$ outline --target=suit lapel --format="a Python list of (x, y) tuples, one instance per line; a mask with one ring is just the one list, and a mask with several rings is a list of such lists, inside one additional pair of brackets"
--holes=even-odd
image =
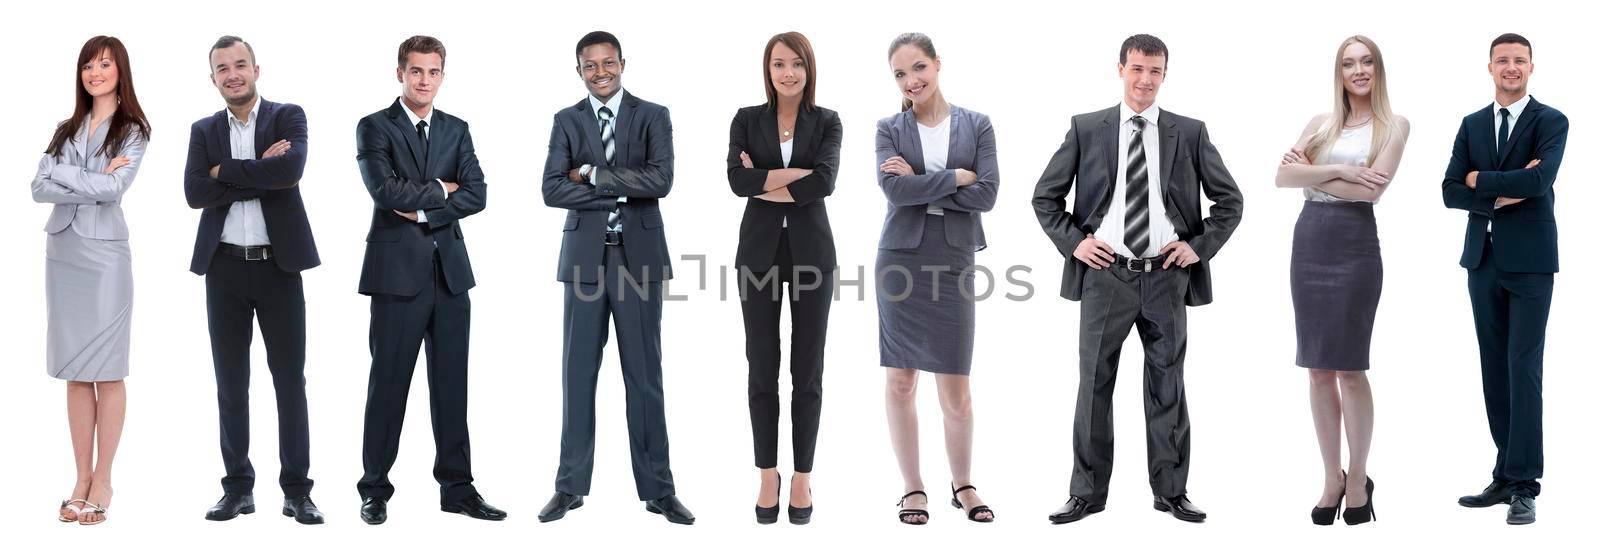
[(950, 112), (947, 116), (948, 124), (948, 134), (946, 158), (946, 168), (968, 168), (972, 166), (964, 157), (970, 152), (964, 145), (958, 145), (962, 138), (959, 114), (961, 109), (951, 105)]
[(623, 95), (622, 100), (623, 108), (614, 123), (615, 161), (618, 165), (624, 165), (628, 159), (625, 155), (633, 148), (633, 139), (641, 136), (637, 129), (641, 120), (638, 116), (639, 106), (638, 100), (625, 90), (618, 93)]
[(270, 113), (274, 110), (276, 105), (263, 99), (259, 99), (259, 107), (254, 124), (254, 155), (259, 159), (261, 155), (267, 148), (271, 146), (270, 139), (268, 132), (268, 126), (265, 122), (270, 121)]
[(1120, 170), (1119, 159), (1119, 150), (1121, 141), (1120, 110), (1120, 105), (1106, 111), (1101, 124), (1101, 135), (1103, 139), (1108, 181), (1101, 184), (1090, 184), (1098, 188), (1098, 196), (1092, 206), (1097, 207), (1098, 216), (1103, 216), (1107, 200), (1114, 194), (1115, 184), (1118, 179), (1117, 174)]
[[(757, 118), (758, 123), (757, 130), (759, 135), (755, 142), (757, 146), (765, 151), (758, 154), (764, 158), (777, 161), (778, 164), (782, 164), (781, 144), (777, 138), (777, 118), (776, 111), (768, 109), (761, 112)], [(798, 140), (798, 133), (790, 140)], [(797, 132), (799, 127), (797, 123)]]
[(231, 134), (229, 116), (227, 109), (222, 110), (224, 111), (218, 113), (213, 124), (213, 131), (212, 135), (214, 143), (223, 160), (232, 159), (232, 153)]
[(816, 143), (822, 135), (816, 131), (817, 122), (821, 120), (816, 115), (815, 110), (801, 110), (798, 114), (793, 136), (791, 138), (792, 144), (791, 161), (797, 164), (802, 164), (809, 166), (813, 164), (812, 153)]
[(914, 174), (920, 175), (925, 173), (924, 156), (921, 141), (919, 124), (912, 110), (905, 110), (901, 112), (902, 130), (902, 142), (908, 145), (909, 149), (904, 153), (906, 161), (912, 168)]
[[(410, 110), (397, 99), (391, 110), (391, 120), (404, 139), (412, 156), (415, 168), (422, 172), (425, 172), (419, 141), (416, 136), (416, 130), (410, 123), (410, 118), (403, 111)], [(426, 176), (418, 176), (418, 179), (426, 179)]]
[(1518, 118), (1507, 141), (1507, 147), (1503, 153), (1497, 151), (1496, 167), (1503, 170), (1513, 146), (1520, 140), (1526, 130), (1531, 127), (1537, 113), (1542, 106), (1530, 97), (1529, 103)]
[(590, 153), (590, 164), (597, 166), (606, 166), (604, 146), (601, 140), (601, 129), (596, 115), (586, 96), (574, 109), (574, 116), (579, 124), (585, 142)]
[(1162, 194), (1167, 214), (1180, 213), (1176, 208), (1179, 204), (1175, 201), (1177, 186), (1170, 180), (1178, 149), (1179, 140), (1175, 118), (1158, 116), (1159, 146), (1161, 153), (1160, 170)]
[(1492, 104), (1477, 113), (1477, 118), (1468, 118), (1470, 148), (1474, 151), (1471, 160), (1486, 161), (1492, 166), (1487, 168), (1473, 168), (1484, 170), (1494, 170), (1499, 168), (1499, 159), (1494, 127), (1494, 105)]

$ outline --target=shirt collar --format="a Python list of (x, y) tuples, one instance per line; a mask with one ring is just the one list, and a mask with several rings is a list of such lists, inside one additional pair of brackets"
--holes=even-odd
[(431, 117), (435, 111), (431, 104), (425, 117), (418, 118), (413, 110), (406, 105), (403, 99), (397, 99), (401, 106), (403, 112), (409, 119), (413, 128), (416, 127), (418, 122), (428, 122), (430, 130), (432, 128)]
[(1153, 104), (1142, 112), (1136, 112), (1124, 102), (1120, 106), (1120, 123), (1126, 124), (1136, 115), (1144, 117), (1148, 125), (1157, 123), (1160, 115), (1160, 110), (1158, 105)]
[(225, 108), (230, 124), (235, 125), (252, 125), (256, 122), (262, 100), (257, 96), (248, 114), (248, 122), (242, 122), (236, 117), (231, 109)]
[(620, 114), (620, 109), (622, 105), (622, 98), (626, 91), (620, 89), (607, 101), (602, 103), (592, 93), (588, 97), (589, 105), (593, 114), (598, 118), (599, 109), (603, 106), (610, 109), (614, 118)]
[(1522, 98), (1508, 106), (1501, 106), (1496, 102), (1495, 114), (1497, 117), (1501, 108), (1507, 109), (1510, 113), (1510, 119), (1515, 120), (1519, 118), (1521, 113), (1525, 110), (1531, 100), (1531, 95), (1524, 95)]

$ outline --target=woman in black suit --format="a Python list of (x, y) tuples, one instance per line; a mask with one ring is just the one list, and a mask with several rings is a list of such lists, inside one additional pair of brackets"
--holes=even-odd
[(834, 242), (823, 198), (833, 193), (843, 129), (836, 112), (815, 105), (815, 58), (809, 41), (798, 32), (777, 34), (768, 41), (762, 60), (767, 103), (740, 109), (732, 121), (727, 162), (729, 182), (734, 194), (748, 199), (741, 224), (736, 258), (749, 366), (749, 402), (757, 466), (762, 478), (755, 511), (758, 523), (775, 523), (781, 478), (777, 470), (779, 403), (780, 322), (784, 282), (790, 286), (788, 298), (792, 315), (791, 362), (794, 471), (787, 514), (792, 524), (808, 524), (812, 509), (809, 480), (820, 418), (824, 345), (836, 265)]

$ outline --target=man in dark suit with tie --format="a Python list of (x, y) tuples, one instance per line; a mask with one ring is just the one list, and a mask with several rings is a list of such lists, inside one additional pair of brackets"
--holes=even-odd
[(299, 106), (261, 100), (254, 85), (260, 74), (252, 47), (237, 36), (224, 36), (214, 43), (209, 53), (212, 80), (228, 107), (193, 124), (185, 170), (184, 188), (188, 205), (202, 211), (189, 270), (205, 277), (208, 327), (217, 386), (221, 445), (225, 468), (224, 495), (205, 515), (208, 520), (223, 521), (254, 512), (254, 469), (248, 457), (250, 428), (249, 417), (250, 349), (254, 321), (259, 322), (276, 396), (279, 434), (280, 485), (285, 495), (283, 513), (303, 524), (322, 524), (325, 518), (310, 499), (308, 414), (305, 387), (306, 310), (300, 272), (320, 264), (298, 186), (308, 153), (306, 115)]
[[(1119, 106), (1074, 117), (1063, 144), (1054, 155), (1036, 186), (1033, 205), (1043, 229), (1066, 259), (1061, 296), (1081, 303), (1079, 330), (1080, 375), (1073, 434), (1074, 465), (1068, 502), (1049, 516), (1052, 523), (1069, 523), (1104, 509), (1112, 467), (1112, 396), (1123, 343), (1131, 329), (1137, 327), (1145, 355), (1144, 382), (1148, 467), (1155, 508), (1184, 521), (1202, 522), (1207, 515), (1189, 501), (1186, 492), (1190, 447), (1183, 375), (1186, 346), (1186, 307), (1208, 304), (1212, 297), (1208, 264), (1240, 223), (1243, 198), (1201, 122), (1156, 107), (1156, 96), (1167, 70), (1167, 48), (1157, 37), (1136, 34), (1123, 42), (1118, 70), (1124, 84), (1124, 100)], [(1208, 216), (1202, 219), (1201, 194), (1213, 201)], [(1065, 199), (1075, 183), (1079, 187), (1072, 206)]]
[(1528, 96), (1527, 83), (1533, 70), (1531, 42), (1518, 34), (1505, 34), (1492, 41), (1488, 69), (1496, 84), (1495, 103), (1463, 118), (1443, 182), (1444, 205), (1469, 212), (1461, 265), (1468, 270), (1468, 284), (1478, 342), (1484, 394), (1490, 429), (1497, 451), (1491, 484), (1479, 494), (1459, 498), (1461, 506), (1486, 507), (1508, 502), (1507, 523), (1524, 524), (1535, 522), (1535, 497), (1539, 494), (1543, 465), (1542, 438), (1542, 361), (1546, 326), (1558, 264), (1553, 184), (1562, 161), (1569, 121), (1562, 113)]
[(470, 302), (467, 291), (475, 285), (460, 221), (485, 209), (486, 187), (466, 121), (434, 109), (433, 101), (444, 79), (445, 47), (434, 37), (414, 36), (400, 44), (396, 79), (402, 84), (402, 96), (386, 109), (362, 118), (357, 127), (357, 159), (362, 179), (375, 204), (358, 290), (372, 299), (369, 343), (372, 359), (364, 427), (363, 450), (364, 475), (357, 485), (363, 499), (360, 514), (365, 523), (376, 525), (387, 520), (387, 502), (395, 491), (387, 475), (396, 459), (409, 388), (419, 350), (426, 343), (429, 396), (436, 453), (433, 475), (440, 485), (441, 510), (487, 520), (503, 520), (508, 514), (486, 503), (472, 484), (467, 414)]
[(695, 516), (677, 499), (669, 464), (662, 381), (660, 328), (664, 283), (672, 274), (658, 201), (670, 192), (673, 180), (672, 132), (668, 109), (623, 92), (620, 81), (625, 64), (617, 37), (598, 30), (583, 37), (576, 46), (577, 70), (590, 95), (555, 115), (541, 191), (547, 206), (568, 209), (557, 275), (565, 290), (563, 321), (563, 435), (554, 496), (539, 514), (540, 521), (552, 521), (581, 506), (590, 489), (594, 454), (596, 384), (609, 323), (615, 325), (626, 393), (628, 431), (636, 490), (650, 512), (664, 515), (671, 523), (692, 524)]

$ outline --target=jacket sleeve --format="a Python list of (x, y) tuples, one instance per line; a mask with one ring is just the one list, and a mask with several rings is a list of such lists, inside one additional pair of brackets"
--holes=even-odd
[(1464, 118), (1459, 129), (1453, 146), (1451, 158), (1446, 170), (1442, 185), (1443, 198), (1445, 207), (1464, 210), (1486, 217), (1493, 217), (1494, 198), (1485, 196), (1481, 197), (1471, 188), (1466, 185), (1466, 176), (1471, 170), (1470, 163), (1470, 147), (1468, 143), (1468, 119)]
[(1225, 165), (1219, 153), (1210, 140), (1208, 131), (1202, 122), (1199, 132), (1198, 151), (1194, 160), (1202, 191), (1212, 202), (1208, 215), (1203, 221), (1201, 233), (1188, 239), (1188, 243), (1203, 260), (1209, 260), (1215, 256), (1237, 227), (1242, 218), (1243, 205), (1241, 192)]
[(206, 136), (201, 124), (197, 123), (191, 127), (190, 140), (184, 172), (184, 189), (187, 202), (191, 208), (202, 209), (226, 206), (239, 201), (259, 198), (267, 191), (263, 190), (245, 190), (230, 186), (210, 177), (209, 172), (211, 165), (206, 149)]
[(748, 112), (741, 110), (735, 116), (730, 126), (729, 145), (726, 164), (729, 184), (734, 194), (740, 197), (751, 197), (763, 194), (769, 170), (758, 168), (745, 168), (740, 157), (740, 153), (748, 153), (750, 147), (745, 143), (748, 136)]
[(601, 197), (594, 192), (591, 186), (574, 182), (568, 178), (568, 173), (579, 165), (574, 164), (571, 143), (562, 127), (560, 115), (558, 113), (553, 122), (547, 154), (541, 191), (546, 206), (576, 210), (611, 210), (617, 202), (614, 198)]
[(405, 212), (419, 210), (433, 211), (446, 207), (446, 192), (432, 180), (418, 182), (399, 175), (394, 169), (392, 157), (393, 147), (389, 137), (370, 118), (364, 118), (357, 125), (357, 160), (362, 179), (374, 202), (375, 208), (397, 210)]
[(448, 225), (456, 221), (482, 211), (486, 206), (486, 185), (485, 178), (476, 155), (471, 134), (466, 122), (462, 122), (462, 138), (457, 145), (456, 191), (448, 195), (444, 208), (426, 210), (427, 225), (432, 229)]
[(118, 152), (118, 156), (126, 157), (130, 162), (109, 174), (103, 172), (103, 168), (88, 168), (65, 164), (54, 164), (50, 170), (49, 179), (75, 194), (95, 202), (113, 202), (119, 200), (131, 185), (141, 163), (145, 148), (145, 141), (140, 130), (131, 130)]
[(967, 212), (987, 212), (993, 209), (996, 203), (999, 183), (997, 153), (992, 125), (988, 118), (984, 117), (977, 122), (976, 141), (977, 153), (972, 171), (977, 174), (977, 182), (964, 187), (958, 187), (955, 193), (934, 201), (930, 205), (948, 209)]
[(1483, 171), (1478, 174), (1476, 183), (1478, 196), (1492, 198), (1501, 197), (1526, 199), (1545, 195), (1550, 192), (1562, 161), (1569, 124), (1566, 116), (1547, 108), (1555, 115), (1548, 120), (1539, 122), (1536, 153), (1533, 158), (1540, 160), (1540, 164), (1533, 168), (1525, 168), (1506, 171)]
[(673, 184), (674, 157), (672, 127), (668, 110), (662, 106), (659, 113), (646, 124), (644, 136), (646, 141), (647, 157), (643, 167), (604, 166), (595, 174), (594, 189), (597, 194), (607, 197), (650, 198), (663, 198), (669, 194)]
[(96, 201), (75, 193), (71, 190), (51, 180), (51, 174), (56, 164), (54, 155), (46, 153), (42, 155), (35, 174), (31, 184), (32, 197), (35, 202), (44, 203), (67, 204), (96, 204)]
[(1074, 121), (1063, 142), (1050, 160), (1035, 187), (1032, 204), (1040, 225), (1062, 255), (1070, 261), (1077, 247), (1088, 235), (1082, 228), (1083, 218), (1070, 212), (1067, 200), (1077, 177), (1076, 173), (1081, 154), (1076, 122)]
[(945, 170), (931, 173), (900, 176), (889, 174), (881, 170), (882, 164), (892, 157), (903, 156), (895, 143), (891, 117), (879, 121), (876, 139), (876, 158), (878, 165), (878, 182), (890, 204), (896, 206), (926, 205), (956, 192), (957, 188), (953, 170)]
[(838, 169), (842, 139), (842, 125), (837, 113), (830, 113), (830, 118), (824, 124), (824, 136), (821, 149), (817, 154), (811, 174), (791, 183), (788, 188), (796, 206), (805, 206), (817, 200), (831, 195), (835, 189), (835, 181)]
[[(280, 132), (274, 140), (288, 140), (292, 146), (286, 154), (265, 159), (242, 160), (230, 158), (220, 162), (217, 180), (243, 188), (276, 190), (296, 187), (303, 173), (309, 149), (307, 145), (308, 134), (305, 113), (299, 106), (290, 104), (281, 105), (277, 116)], [(257, 145), (258, 150), (264, 146)]]

